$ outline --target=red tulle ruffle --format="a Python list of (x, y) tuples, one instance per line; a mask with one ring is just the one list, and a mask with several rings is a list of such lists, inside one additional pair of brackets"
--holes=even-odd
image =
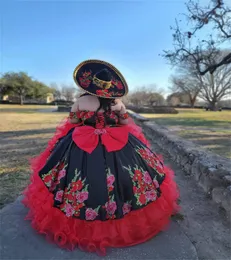
[[(58, 127), (56, 133), (49, 143), (47, 149), (37, 158), (32, 161), (32, 168), (33, 172), (32, 181), (24, 193), (25, 196), (23, 202), (29, 209), (27, 219), (31, 220), (33, 228), (39, 233), (46, 235), (47, 239), (54, 242), (61, 247), (72, 250), (77, 247), (92, 252), (97, 252), (105, 256), (107, 247), (121, 247), (130, 246), (145, 242), (167, 227), (171, 216), (178, 210), (177, 200), (179, 196), (177, 186), (173, 179), (173, 172), (169, 168), (165, 167), (166, 178), (161, 185), (161, 189), (162, 193), (160, 198), (140, 210), (132, 211), (123, 218), (118, 220), (98, 221), (94, 221), (90, 222), (73, 218), (69, 218), (57, 208), (53, 207), (53, 196), (48, 190), (38, 175), (38, 171), (44, 166), (52, 148), (60, 137), (66, 135), (69, 130), (76, 126), (66, 121)], [(144, 137), (138, 126), (134, 125), (129, 126), (133, 134), (143, 140)]]

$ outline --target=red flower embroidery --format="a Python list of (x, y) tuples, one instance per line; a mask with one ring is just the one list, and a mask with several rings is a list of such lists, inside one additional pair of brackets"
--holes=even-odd
[(154, 183), (155, 188), (159, 188), (159, 184), (157, 180), (153, 180), (153, 185)]
[(58, 181), (60, 181), (64, 176), (65, 178), (66, 173), (66, 170), (65, 169), (61, 169), (63, 170), (59, 171), (58, 176)]
[(76, 197), (77, 201), (80, 203), (82, 203), (88, 199), (88, 192), (86, 191), (81, 191), (83, 192), (79, 192)]
[(123, 84), (119, 81), (117, 81), (117, 88), (120, 90), (124, 89), (123, 88)]
[(111, 94), (107, 91), (109, 90), (98, 90), (97, 89), (96, 94), (104, 97), (111, 97)]
[(149, 190), (151, 191), (147, 191), (145, 194), (147, 201), (155, 201), (157, 197), (157, 195), (155, 191), (156, 190)]
[(122, 210), (123, 210), (123, 215), (124, 215), (130, 212), (131, 210), (131, 205), (127, 203), (124, 203)]
[(85, 216), (86, 220), (94, 220), (98, 215), (98, 214), (94, 209), (90, 208), (88, 208), (85, 213)]
[(139, 201), (141, 205), (146, 204), (146, 198), (145, 194), (141, 194), (139, 197)]
[(107, 213), (110, 215), (113, 215), (115, 212), (117, 208), (116, 202), (112, 201), (110, 201), (105, 204)]
[(67, 203), (66, 205), (65, 203), (64, 210), (65, 212), (67, 217), (69, 217), (73, 216), (74, 212), (75, 212), (73, 206), (72, 208), (71, 204)]
[(73, 195), (71, 194), (73, 193), (69, 193), (68, 195), (67, 193), (65, 197), (70, 201), (74, 201), (75, 200), (75, 196)]
[(64, 191), (62, 190), (61, 190), (57, 192), (55, 197), (55, 201), (56, 200), (60, 202), (62, 202), (63, 198)]
[(107, 184), (108, 186), (112, 186), (115, 180), (115, 179), (114, 175), (109, 175), (107, 178)]
[(80, 180), (76, 181), (78, 182), (73, 182), (71, 185), (71, 189), (73, 192), (80, 191), (82, 189), (83, 185), (82, 181)]
[(139, 170), (135, 170), (135, 173), (133, 179), (135, 181), (141, 181), (142, 179), (142, 172)]
[(146, 171), (143, 178), (145, 183), (147, 184), (151, 184), (152, 183), (152, 179), (147, 171)]
[(91, 82), (90, 80), (82, 78), (81, 76), (80, 79), (79, 77), (81, 87), (86, 88), (88, 88)]
[(50, 175), (45, 176), (43, 180), (44, 180), (45, 183), (49, 183), (52, 179), (53, 178), (52, 174), (48, 174)]

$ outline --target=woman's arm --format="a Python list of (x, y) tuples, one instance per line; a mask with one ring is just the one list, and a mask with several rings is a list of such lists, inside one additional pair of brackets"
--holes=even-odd
[(70, 123), (75, 124), (79, 123), (79, 120), (76, 115), (76, 111), (77, 113), (79, 109), (78, 99), (73, 105), (71, 109), (71, 114), (70, 112), (69, 119)]

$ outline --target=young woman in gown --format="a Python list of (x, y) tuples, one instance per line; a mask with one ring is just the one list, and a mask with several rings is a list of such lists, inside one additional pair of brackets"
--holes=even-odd
[(177, 210), (178, 189), (173, 179), (173, 172), (163, 164), (162, 160), (152, 151), (140, 128), (130, 119), (125, 107), (120, 99), (127, 94), (128, 88), (125, 80), (119, 71), (109, 63), (97, 60), (88, 60), (80, 64), (74, 71), (74, 79), (78, 86), (86, 92), (80, 97), (73, 106), (68, 119), (58, 126), (56, 132), (43, 153), (31, 162), (32, 173), (31, 183), (24, 192), (25, 196), (23, 202), (29, 209), (27, 219), (31, 220), (32, 226), (37, 232), (46, 236), (48, 240), (53, 241), (61, 247), (71, 249), (78, 247), (84, 250), (106, 254), (106, 247), (123, 247), (132, 246), (147, 241), (164, 229), (169, 222), (170, 218)]

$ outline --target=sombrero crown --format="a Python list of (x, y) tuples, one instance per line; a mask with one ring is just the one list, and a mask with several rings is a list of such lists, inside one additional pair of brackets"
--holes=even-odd
[(74, 71), (74, 79), (76, 84), (82, 89), (86, 92), (96, 96), (107, 98), (116, 98), (125, 96), (128, 92), (128, 87), (126, 82), (124, 78), (120, 72), (112, 65), (106, 62), (98, 60), (88, 60), (79, 64)]

